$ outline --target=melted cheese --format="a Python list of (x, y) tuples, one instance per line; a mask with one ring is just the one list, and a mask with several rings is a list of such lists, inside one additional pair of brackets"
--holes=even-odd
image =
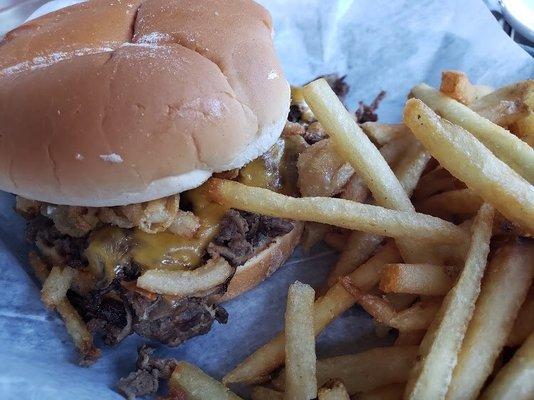
[(202, 260), (206, 248), (218, 232), (220, 220), (225, 212), (225, 208), (208, 200), (205, 185), (184, 193), (184, 199), (192, 203), (194, 214), (199, 217), (201, 225), (193, 238), (189, 238), (168, 232), (163, 232), (155, 234), (149, 234), (137, 229), (134, 231), (132, 257), (144, 269), (187, 269), (198, 266)]
[(129, 246), (129, 237), (126, 231), (117, 227), (107, 226), (106, 227), (93, 231), (90, 237), (89, 244), (84, 253), (88, 260), (90, 272), (98, 279), (104, 279), (110, 283), (115, 277), (120, 264), (125, 260), (128, 254)]
[[(202, 262), (207, 246), (218, 233), (220, 221), (227, 209), (219, 204), (211, 202), (208, 198), (206, 184), (182, 194), (182, 199), (192, 205), (192, 210), (199, 219), (201, 224), (194, 237), (190, 238), (174, 234), (167, 231), (154, 234), (146, 233), (139, 229), (127, 230), (109, 226), (98, 230), (91, 234), (89, 245), (85, 252), (92, 273), (99, 279), (104, 278), (109, 282), (115, 278), (118, 266), (126, 260), (134, 260), (143, 270), (154, 269), (165, 269), (178, 270), (195, 268)], [(287, 179), (289, 166), (288, 150), (294, 153), (293, 146), (288, 145), (288, 141), (280, 139), (266, 155), (251, 162), (241, 169), (238, 177), (239, 181), (247, 185), (261, 187), (284, 192), (291, 192), (294, 184)]]

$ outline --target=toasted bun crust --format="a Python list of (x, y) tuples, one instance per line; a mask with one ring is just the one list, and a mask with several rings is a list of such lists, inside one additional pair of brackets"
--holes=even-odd
[(271, 275), (289, 258), (300, 239), (303, 229), (304, 224), (301, 222), (295, 222), (295, 226), (293, 230), (287, 234), (277, 238), (265, 249), (257, 254), (242, 265), (237, 267), (236, 271), (230, 282), (226, 292), (220, 301), (223, 302), (232, 299), (256, 286)]
[(113, 206), (152, 200), (197, 187), (213, 173), (240, 167), (266, 151), (281, 134), (289, 106), (289, 86), (283, 75), (272, 44), (272, 22), (266, 10), (251, 0), (146, 0), (142, 1), (92, 0), (45, 15), (10, 32), (0, 44), (0, 189), (32, 199), (58, 204), (89, 206)]

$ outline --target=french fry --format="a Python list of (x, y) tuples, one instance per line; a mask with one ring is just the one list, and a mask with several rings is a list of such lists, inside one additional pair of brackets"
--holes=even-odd
[(489, 263), (472, 319), (469, 324), (447, 394), (446, 400), (466, 399), (476, 399), (484, 383), (492, 372), (492, 368), (503, 347), (510, 332), (519, 309), (525, 298), (532, 282), (534, 271), (534, 243), (510, 245), (501, 248)]
[(499, 400), (503, 399), (526, 400), (531, 400), (534, 395), (534, 332), (532, 332), (526, 341), (515, 354), (510, 362), (503, 367), (481, 397), (482, 400)]
[[(235, 182), (214, 178), (208, 181), (209, 189), (209, 194), (212, 200), (229, 207), (276, 217), (323, 223), (353, 230), (360, 230), (375, 234), (397, 237), (403, 237), (426, 242), (455, 243), (460, 245), (467, 240), (467, 234), (460, 228), (448, 222), (432, 217), (417, 213), (392, 210), (366, 204), (362, 204), (336, 198), (295, 198), (276, 193), (266, 189), (251, 187)], [(380, 224), (375, 223), (380, 220)]]
[(155, 293), (179, 296), (185, 296), (209, 289), (215, 286), (223, 283), (233, 274), (234, 270), (223, 257), (209, 260), (205, 265), (193, 270), (174, 271), (154, 269), (145, 271), (137, 280), (137, 286), (141, 288)]
[[(60, 315), (64, 322), (68, 332), (77, 348), (82, 356), (80, 360), (80, 365), (89, 365), (95, 362), (100, 356), (100, 350), (96, 348), (93, 342), (93, 338), (85, 323), (68, 300), (65, 298), (56, 304), (56, 310)], [(30, 265), (34, 271), (36, 276), (42, 284), (45, 282), (49, 273), (47, 268), (36, 253), (31, 252), (29, 256)]]
[(490, 93), (494, 90), (488, 86), (472, 85), (464, 72), (451, 70), (442, 71), (442, 77), (440, 89), (440, 92), (447, 96), (452, 98), (461, 103), (469, 106), (472, 103), (481, 97)]
[[(327, 286), (330, 287), (335, 284), (340, 277), (351, 273), (354, 269), (365, 261), (382, 241), (384, 237), (361, 232), (355, 231), (350, 234), (344, 250), (335, 265), (331, 270), (327, 278)], [(430, 157), (428, 153), (419, 146), (413, 146), (404, 156), (395, 168), (395, 173), (404, 189), (409, 195), (414, 190), (421, 175)]]
[(506, 343), (507, 346), (514, 347), (521, 346), (528, 337), (531, 332), (534, 332), (534, 318), (531, 317), (534, 315), (534, 286), (532, 286), (528, 294), (526, 299), (519, 310), (518, 315)]
[[(262, 346), (223, 378), (223, 382), (228, 383), (245, 382), (252, 382), (267, 376), (284, 362), (284, 350), (285, 336), (283, 331), (269, 342)], [(314, 330), (316, 336), (330, 323), (336, 318), (356, 303), (355, 299), (338, 283), (328, 290), (326, 294), (315, 301), (314, 308)], [(400, 262), (400, 256), (394, 245), (386, 246), (364, 264), (354, 271), (350, 276), (354, 283), (362, 288), (370, 289), (369, 285), (374, 286), (378, 281), (380, 275), (372, 270), (387, 263)]]
[(381, 272), (381, 277), (379, 285), (380, 290), (386, 293), (406, 293), (433, 296), (441, 296), (447, 294), (454, 282), (459, 269), (451, 266), (442, 266), (427, 264), (389, 264), (384, 266)]
[(403, 124), (386, 124), (375, 122), (366, 122), (360, 125), (363, 132), (368, 136), (371, 141), (377, 145), (382, 146), (396, 139), (411, 136), (408, 128)]
[(310, 83), (303, 88), (304, 97), (316, 117), (328, 133), (338, 153), (354, 167), (357, 172), (364, 180), (375, 199), (376, 203), (385, 207), (407, 211), (412, 211), (413, 207), (406, 193), (391, 169), (378, 150), (360, 128), (324, 79), (319, 79)]
[(467, 329), (467, 325), (472, 315), (476, 300), (480, 290), (480, 284), (486, 265), (492, 231), (492, 225), (494, 210), (490, 205), (484, 204), (479, 211), (472, 228), (472, 237), (465, 265), (458, 281), (445, 298), (437, 315), (419, 347), (418, 360), (411, 372), (406, 388), (404, 397), (411, 400), (444, 398), (451, 378), (463, 338)]
[(394, 384), (383, 386), (368, 392), (358, 394), (355, 400), (401, 400), (403, 395), (405, 385), (401, 383), (402, 384)]
[[(530, 183), (534, 183), (534, 149), (505, 129), (480, 116), (476, 112), (452, 99), (447, 97), (425, 84), (421, 84), (412, 89), (412, 94), (418, 99), (422, 100), (425, 104), (451, 123), (456, 124), (468, 131), (489, 149), (494, 154)], [(428, 128), (428, 121), (416, 121), (419, 111), (416, 111), (410, 123), (404, 122), (413, 132), (416, 125), (420, 125), (420, 130)], [(480, 166), (484, 165), (486, 171), (491, 170), (490, 166), (483, 164), (477, 155), (473, 153), (470, 161)], [(444, 167), (450, 170), (440, 157), (436, 157)], [(416, 103), (412, 98), (407, 103)], [(458, 147), (463, 146), (462, 142), (458, 142)], [(416, 134), (426, 147), (426, 143)], [(425, 109), (425, 114), (429, 113)], [(429, 118), (425, 116), (423, 119)]]
[(532, 147), (534, 146), (534, 111), (530, 111), (528, 115), (518, 120), (509, 126), (510, 130), (525, 142)]
[(251, 394), (251, 396), (252, 400), (283, 400), (284, 396), (284, 394), (275, 390), (260, 386), (256, 386), (252, 389)]
[(425, 330), (416, 330), (412, 331), (399, 331), (399, 334), (393, 345), (398, 346), (419, 345), (421, 342), (426, 332)]
[(368, 259), (384, 239), (383, 236), (357, 231), (350, 232), (350, 234), (345, 244), (345, 247), (337, 261), (330, 271), (326, 281), (326, 286), (331, 287), (338, 282), (339, 278), (350, 273)]
[(297, 281), (290, 286), (288, 293), (285, 320), (285, 336), (286, 340), (285, 347), (285, 358), (286, 392), (284, 398), (288, 400), (310, 400), (317, 396), (315, 341), (313, 326), (313, 306), (316, 292), (310, 286)]
[(441, 193), (432, 196), (417, 204), (417, 208), (420, 212), (446, 219), (453, 215), (465, 215), (474, 214), (479, 209), (483, 202), (483, 200), (470, 189), (460, 189)]
[(439, 302), (418, 302), (408, 309), (398, 312), (385, 300), (376, 295), (365, 293), (358, 288), (349, 278), (346, 277), (341, 279), (341, 284), (371, 316), (379, 322), (401, 331), (410, 331), (426, 329), (430, 324), (434, 318), (439, 308)]
[(318, 394), (318, 400), (350, 400), (349, 396), (345, 387), (342, 382), (337, 381), (329, 382), (321, 388), (319, 389)]
[[(410, 369), (414, 364), (418, 346), (393, 346), (375, 348), (359, 353), (317, 360), (317, 381), (320, 386), (333, 379), (341, 381), (350, 395), (360, 392), (366, 392), (385, 385), (406, 382)], [(282, 373), (272, 384), (282, 391), (285, 386)]]
[(174, 370), (169, 381), (170, 389), (179, 393), (181, 392), (185, 394), (184, 398), (190, 400), (240, 400), (241, 398), (232, 392), (224, 385), (206, 374), (199, 368), (186, 362), (182, 361), (177, 364)]
[(69, 267), (62, 268), (58, 266), (54, 266), (51, 270), (43, 284), (41, 292), (41, 299), (46, 306), (52, 309), (56, 307), (60, 302), (66, 298), (66, 294), (70, 287), (75, 274), (75, 270)]
[[(391, 169), (378, 150), (360, 128), (324, 79), (319, 79), (305, 86), (303, 91), (305, 99), (310, 107), (329, 135), (338, 153), (342, 157), (349, 162), (364, 181), (374, 197), (376, 204), (386, 208), (404, 211), (415, 211), (405, 190)], [(415, 240), (406, 238), (398, 243), (398, 248), (406, 261), (410, 262), (435, 261), (431, 248)]]
[(526, 80), (502, 87), (478, 99), (470, 104), (470, 108), (485, 118), (501, 126), (507, 126), (528, 115), (529, 111), (534, 107), (532, 94), (534, 93), (534, 80)]
[(471, 189), (496, 208), (507, 218), (534, 233), (534, 187), (497, 158), (475, 138), (466, 131), (440, 118), (420, 100), (410, 98), (406, 105), (404, 113), (404, 121), (412, 130), (415, 135), (439, 162), (453, 174), (466, 183)]

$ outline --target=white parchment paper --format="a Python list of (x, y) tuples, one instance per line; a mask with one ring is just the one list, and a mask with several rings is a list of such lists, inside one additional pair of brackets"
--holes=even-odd
[[(348, 104), (355, 107), (357, 100), (371, 101), (382, 88), (389, 93), (379, 111), (382, 121), (398, 121), (406, 95), (411, 86), (422, 81), (437, 85), (442, 68), (465, 70), (474, 82), (497, 85), (534, 76), (534, 61), (507, 37), (480, 0), (427, 1), (345, 0), (264, 0), (260, 2), (272, 12), (276, 29), (275, 41), (289, 80), (296, 84), (303, 83), (320, 74), (335, 72), (346, 75), (351, 88)], [(112, 387), (117, 379), (132, 370), (136, 356), (136, 348), (142, 341), (138, 336), (131, 336), (114, 349), (103, 348), (103, 358), (90, 368), (80, 368), (75, 363), (77, 356), (63, 325), (56, 315), (45, 310), (40, 302), (38, 289), (26, 266), (28, 246), (24, 239), (24, 222), (12, 212), (13, 199), (11, 195), (1, 193), (0, 202), (0, 399), (121, 399)], [(159, 354), (193, 362), (218, 379), (237, 363), (279, 331), (282, 325), (287, 287), (296, 279), (318, 286), (335, 258), (335, 253), (324, 246), (305, 256), (298, 250), (288, 263), (270, 279), (259, 287), (228, 303), (229, 321), (227, 325), (216, 325), (209, 334), (195, 338), (177, 348), (160, 347)], [(373, 336), (371, 322), (359, 308), (353, 308), (334, 323), (318, 338), (317, 349), (319, 357), (359, 351), (386, 342)]]

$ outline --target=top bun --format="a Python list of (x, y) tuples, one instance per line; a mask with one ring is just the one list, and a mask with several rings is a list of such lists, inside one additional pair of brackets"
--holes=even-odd
[(265, 152), (278, 138), (285, 122), (289, 106), (289, 86), (282, 73), (272, 42), (272, 23), (269, 12), (251, 0), (147, 0), (143, 1), (93, 0), (47, 14), (8, 33), (0, 44), (0, 189), (32, 199), (58, 204), (101, 207), (143, 202), (181, 192), (198, 186), (213, 173), (240, 167)]

